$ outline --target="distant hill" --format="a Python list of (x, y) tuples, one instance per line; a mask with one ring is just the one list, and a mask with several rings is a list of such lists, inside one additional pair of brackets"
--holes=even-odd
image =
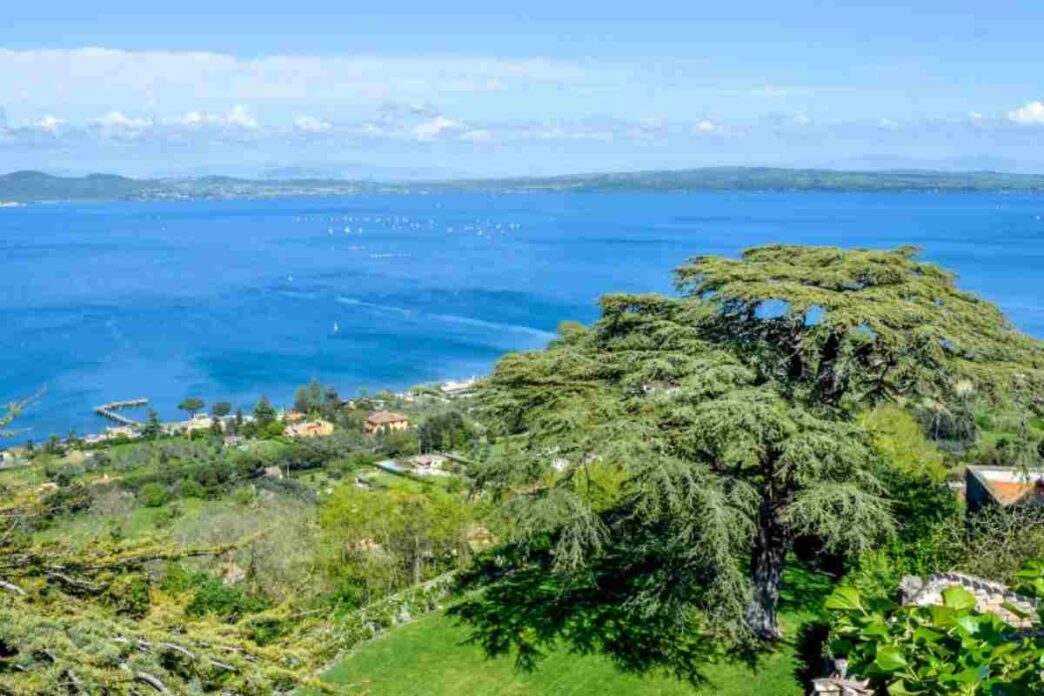
[(545, 191), (662, 191), (673, 192), (706, 190), (765, 191), (834, 191), (899, 192), (904, 191), (1044, 193), (1044, 176), (987, 172), (950, 172), (911, 170), (867, 171), (733, 167), (716, 167), (696, 169), (493, 179), (461, 179), (390, 183), (328, 178), (296, 178), (305, 171), (281, 171), (285, 178), (255, 180), (216, 176), (193, 178), (132, 179), (109, 174), (93, 174), (82, 177), (60, 177), (33, 171), (20, 171), (0, 176), (0, 201), (26, 202), (104, 200), (152, 200), (198, 198), (249, 198), (291, 196), (459, 192), (522, 193)]

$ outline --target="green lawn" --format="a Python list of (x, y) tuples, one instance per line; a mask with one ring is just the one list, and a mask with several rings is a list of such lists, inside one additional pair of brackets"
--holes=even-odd
[(708, 666), (704, 671), (710, 683), (698, 689), (664, 675), (640, 676), (622, 673), (600, 656), (580, 656), (561, 650), (551, 653), (532, 674), (516, 671), (510, 658), (487, 659), (477, 647), (464, 643), (468, 632), (441, 613), (432, 614), (363, 645), (324, 675), (323, 679), (342, 688), (338, 693), (377, 696), (406, 696), (421, 693), (432, 696), (509, 696), (535, 694), (579, 696), (641, 695), (656, 696), (747, 696), (753, 694), (768, 696), (800, 696), (804, 693), (795, 675), (803, 665), (797, 657), (796, 639), (803, 623), (815, 615), (810, 609), (820, 601), (821, 593), (814, 588), (807, 607), (790, 606), (783, 619), (789, 638), (776, 651), (763, 657), (755, 668), (739, 663), (721, 663)]
[[(137, 539), (162, 530), (168, 530), (189, 524), (197, 519), (225, 512), (242, 512), (243, 508), (228, 498), (209, 500), (193, 498), (183, 498), (155, 508), (135, 506), (125, 515), (83, 514), (67, 515), (57, 519), (53, 524), (33, 535), (39, 541), (49, 541), (62, 540), (72, 542), (81, 542), (87, 539), (107, 534), (114, 524), (118, 525), (126, 539)], [(171, 521), (166, 517), (173, 506), (180, 510), (180, 515)]]
[(722, 696), (747, 696), (754, 694), (769, 696), (799, 696), (802, 692), (793, 675), (797, 666), (792, 648), (788, 645), (766, 658), (757, 670), (730, 664), (713, 665), (706, 670), (711, 684), (699, 690), (667, 676), (656, 675), (643, 677), (622, 673), (602, 657), (573, 655), (563, 650), (550, 654), (533, 673), (520, 673), (509, 658), (486, 659), (478, 647), (464, 644), (467, 631), (439, 612), (401, 627), (363, 646), (324, 675), (324, 680), (344, 687), (343, 694), (367, 694), (371, 696), (410, 696), (421, 693), (432, 696), (509, 696), (535, 694), (580, 696), (676, 696), (702, 694)]
[(377, 696), (404, 696), (418, 694), (434, 696), (513, 696), (517, 695), (618, 696), (697, 696), (800, 696), (804, 693), (796, 676), (801, 667), (797, 645), (802, 626), (818, 617), (822, 602), (831, 587), (829, 579), (791, 566), (787, 572), (787, 589), (784, 593), (782, 619), (788, 639), (774, 652), (765, 655), (755, 668), (739, 663), (710, 664), (704, 671), (710, 683), (698, 689), (661, 674), (644, 677), (622, 673), (603, 657), (573, 655), (563, 649), (549, 655), (532, 674), (517, 671), (511, 658), (487, 659), (478, 647), (464, 643), (468, 631), (439, 612), (393, 630), (361, 646), (325, 674), (322, 679), (340, 687), (338, 693)]

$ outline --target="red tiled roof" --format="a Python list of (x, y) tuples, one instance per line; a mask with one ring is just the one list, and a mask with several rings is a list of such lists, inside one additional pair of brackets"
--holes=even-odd
[(404, 414), (387, 411), (379, 411), (371, 414), (366, 420), (371, 424), (378, 425), (399, 422), (408, 420)]

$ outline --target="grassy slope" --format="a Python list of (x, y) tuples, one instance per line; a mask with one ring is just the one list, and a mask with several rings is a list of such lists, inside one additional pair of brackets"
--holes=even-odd
[[(183, 498), (155, 508), (150, 508), (136, 505), (125, 515), (82, 514), (62, 516), (53, 525), (35, 534), (37, 541), (51, 541), (62, 540), (74, 542), (81, 542), (107, 533), (112, 523), (119, 523), (125, 536), (130, 539), (136, 539), (178, 525), (184, 525), (194, 519), (222, 512), (243, 512), (243, 507), (226, 498), (217, 500), (205, 500), (193, 498)], [(175, 506), (182, 510), (182, 515), (174, 520), (174, 525), (165, 524), (161, 521), (170, 508)]]
[(472, 696), (510, 696), (528, 694), (583, 696), (634, 695), (665, 696), (704, 694), (722, 696), (799, 696), (803, 692), (795, 675), (800, 666), (794, 639), (799, 635), (801, 625), (813, 619), (827, 587), (825, 580), (791, 571), (789, 579), (793, 588), (783, 618), (790, 639), (775, 652), (766, 656), (756, 668), (728, 663), (712, 665), (705, 670), (710, 684), (700, 690), (666, 676), (642, 677), (621, 673), (606, 660), (597, 656), (578, 656), (562, 650), (550, 654), (534, 674), (516, 672), (510, 658), (487, 659), (476, 646), (464, 644), (468, 630), (458, 626), (442, 614), (431, 615), (397, 629), (359, 648), (327, 673), (323, 679), (344, 687), (343, 693), (376, 696), (404, 696), (421, 693), (435, 696), (465, 694)]

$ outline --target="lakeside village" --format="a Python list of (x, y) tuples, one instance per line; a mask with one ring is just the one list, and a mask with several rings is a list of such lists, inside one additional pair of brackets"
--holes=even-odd
[[(331, 437), (341, 430), (372, 440), (373, 453), (388, 455), (373, 462), (374, 468), (394, 475), (451, 477), (454, 463), (463, 464), (469, 460), (449, 451), (462, 443), (461, 436), (452, 432), (448, 440), (439, 421), (447, 421), (464, 429), (462, 400), (472, 396), (477, 378), (414, 387), (405, 392), (387, 392), (343, 400), (332, 386), (321, 386), (316, 380), (298, 389), (293, 408), (276, 408), (263, 396), (249, 413), (226, 402), (214, 402), (207, 413), (204, 400), (190, 396), (178, 406), (190, 415), (184, 420), (163, 422), (151, 408), (146, 422), (125, 415), (128, 410), (147, 408), (150, 400), (141, 398), (106, 403), (93, 409), (98, 416), (114, 423), (102, 432), (77, 436), (74, 432), (63, 438), (53, 435), (41, 444), (31, 440), (22, 445), (0, 450), (0, 470), (28, 466), (36, 453), (57, 454), (76, 461), (86, 452), (158, 437), (197, 439), (220, 438), (223, 447), (249, 450), (252, 441), (277, 438), (292, 441)], [(264, 469), (266, 477), (283, 479), (283, 471), (276, 466)], [(362, 474), (355, 481), (361, 487), (372, 486)]]

